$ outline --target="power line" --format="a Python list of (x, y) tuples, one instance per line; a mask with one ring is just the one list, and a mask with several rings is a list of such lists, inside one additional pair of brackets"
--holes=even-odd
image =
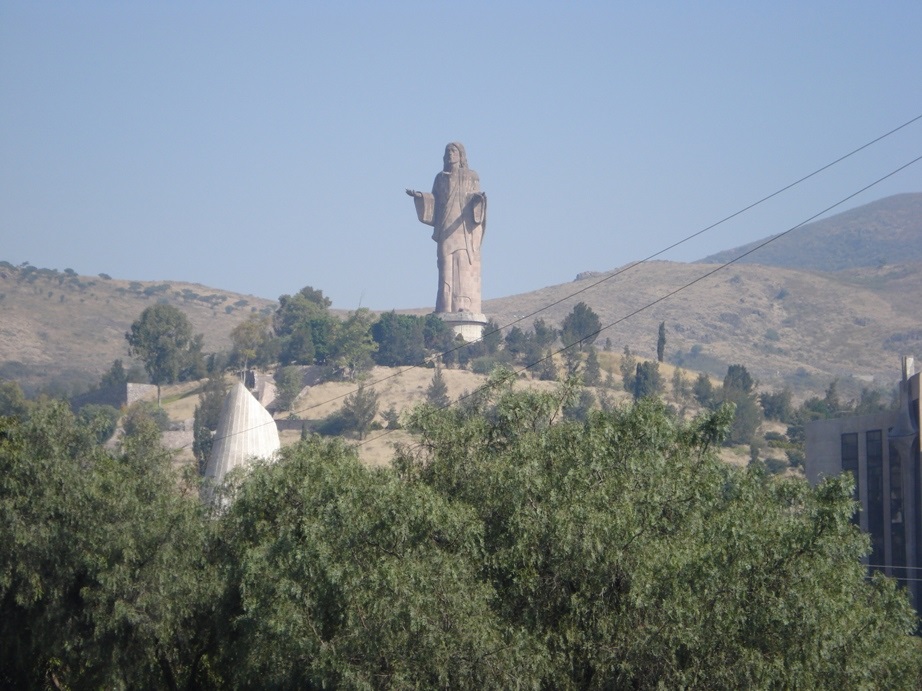
[[(911, 119), (791, 183), (727, 216), (636, 262), (606, 275), (600, 279), (513, 321), (483, 335), (484, 338), (522, 322), (654, 259), (777, 196), (922, 119), (922, 113)], [(786, 231), (767, 240), (726, 263), (683, 286), (589, 335), (595, 335), (634, 316), (747, 256), (829, 211), (916, 162), (916, 159)], [(420, 364), (406, 366), (395, 372), (368, 383), (369, 389), (412, 370), (424, 367), (430, 363), (470, 345), (465, 343), (426, 358)], [(294, 414), (300, 414), (347, 397), (357, 391), (358, 387), (347, 392), (293, 411)], [(546, 356), (516, 372), (524, 371), (547, 360)], [(571, 344), (550, 355), (562, 353), (575, 344)], [(382, 436), (378, 435), (364, 444)], [(238, 434), (248, 430), (241, 430)]]
[[(704, 274), (591, 333), (587, 334), (580, 340), (565, 346), (538, 360), (513, 371), (517, 375), (530, 369), (580, 344), (588, 338), (592, 337), (639, 314), (687, 289), (759, 250), (767, 245), (784, 237), (844, 203), (893, 176), (912, 165), (922, 160), (922, 155), (912, 160), (801, 222), (785, 231), (767, 239), (751, 249), (705, 273)], [(460, 397), (454, 402), (460, 402), (477, 394), (486, 387), (481, 387), (466, 395)], [(360, 446), (389, 434), (393, 430), (388, 430), (372, 439), (361, 442)]]

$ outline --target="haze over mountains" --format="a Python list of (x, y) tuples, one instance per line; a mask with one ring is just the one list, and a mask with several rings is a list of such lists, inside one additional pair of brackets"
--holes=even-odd
[[(667, 322), (667, 360), (722, 376), (728, 364), (743, 363), (768, 389), (786, 384), (801, 392), (820, 391), (835, 377), (845, 391), (869, 384), (889, 388), (897, 377), (899, 354), (922, 356), (922, 329), (917, 297), (922, 294), (922, 194), (904, 194), (882, 199), (804, 227), (720, 271), (718, 265), (738, 256), (757, 243), (712, 255), (698, 263), (648, 262), (519, 295), (486, 301), (483, 310), (499, 324), (528, 328), (537, 316), (557, 325), (579, 300), (588, 303), (607, 327), (596, 342), (601, 346), (609, 339), (617, 352), (626, 345), (642, 357), (654, 357), (658, 323)], [(73, 272), (0, 263), (0, 377), (18, 380), (34, 390), (61, 379), (83, 385), (95, 382), (116, 357), (127, 360), (124, 333), (145, 307), (163, 300), (186, 311), (197, 332), (205, 333), (205, 351), (229, 349), (229, 331), (252, 311), (272, 312), (275, 301), (191, 284), (118, 281), (104, 277), (82, 277)], [(312, 283), (310, 276), (292, 277), (290, 293)]]

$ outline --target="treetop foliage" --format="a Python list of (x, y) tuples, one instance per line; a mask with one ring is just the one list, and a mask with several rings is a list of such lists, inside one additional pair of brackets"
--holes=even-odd
[(191, 323), (183, 312), (174, 306), (166, 304), (156, 304), (145, 309), (126, 334), (130, 354), (138, 357), (142, 360), (152, 383), (159, 387), (163, 384), (203, 377), (205, 372), (201, 335), (193, 335)]
[(730, 427), (730, 408), (724, 405), (689, 423), (678, 421), (655, 398), (569, 422), (562, 411), (576, 402), (581, 389), (570, 381), (551, 392), (512, 391), (513, 374), (498, 371), (484, 390), (445, 410), (422, 405), (407, 420), (417, 442), (400, 450), (392, 468), (366, 469), (343, 441), (311, 437), (284, 449), (276, 464), (258, 464), (232, 484), (229, 505), (212, 515), (199, 500), (193, 478), (180, 478), (159, 443), (156, 426), (143, 421), (117, 452), (106, 452), (63, 403), (36, 402), (25, 419), (0, 418), (0, 684), (8, 687), (215, 688), (790, 688), (919, 687), (922, 651), (911, 634), (916, 622), (904, 593), (880, 575), (869, 581), (861, 561), (869, 542), (850, 521), (854, 508), (850, 477), (828, 480), (817, 487), (723, 464), (713, 454)]

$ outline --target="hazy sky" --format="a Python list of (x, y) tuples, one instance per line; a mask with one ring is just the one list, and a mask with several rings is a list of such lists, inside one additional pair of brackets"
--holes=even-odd
[[(922, 113), (922, 1), (901, 2), (470, 2), (14, 2), (0, 0), (0, 260), (138, 280), (184, 280), (273, 299), (309, 284), (324, 291), (338, 308), (402, 308), (434, 305), (436, 272), (432, 231), (418, 222), (406, 186), (429, 191), (447, 141), (462, 141), (490, 202), (484, 250), (484, 298), (501, 297), (571, 280), (581, 271), (611, 269), (644, 257), (745, 206)], [(803, 185), (668, 254), (665, 258), (688, 261), (785, 230), (922, 154), (922, 120)], [(897, 192), (922, 192), (922, 163), (840, 207), (842, 211)]]

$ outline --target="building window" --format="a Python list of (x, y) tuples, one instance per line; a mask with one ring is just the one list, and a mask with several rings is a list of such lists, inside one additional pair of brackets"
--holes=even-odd
[(867, 452), (868, 531), (871, 537), (872, 551), (870, 564), (885, 564), (884, 517), (883, 457), (882, 430), (875, 430), (866, 432)]
[[(854, 483), (853, 498), (855, 502), (860, 502), (858, 459), (858, 433), (847, 433), (841, 435), (841, 460), (843, 472), (849, 472), (852, 474)], [(860, 515), (857, 509), (852, 517), (852, 522), (857, 525), (860, 525)]]

